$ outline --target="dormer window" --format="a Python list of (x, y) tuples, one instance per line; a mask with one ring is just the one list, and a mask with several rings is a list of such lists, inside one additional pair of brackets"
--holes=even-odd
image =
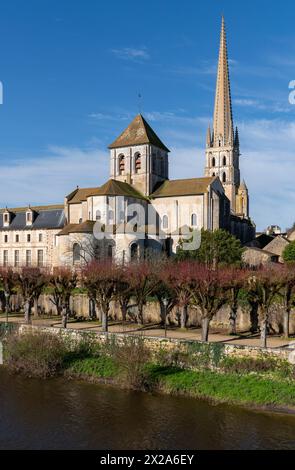
[(10, 225), (12, 218), (12, 214), (7, 209), (3, 214), (3, 225), (4, 227), (8, 227)]
[(29, 226), (33, 224), (34, 220), (34, 212), (30, 207), (26, 212), (26, 225), (30, 225)]

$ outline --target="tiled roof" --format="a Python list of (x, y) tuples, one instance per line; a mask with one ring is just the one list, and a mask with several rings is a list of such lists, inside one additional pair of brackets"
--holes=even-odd
[(206, 193), (208, 191), (208, 187), (213, 181), (216, 177), (204, 177), (200, 178), (185, 179), (173, 180), (168, 180), (163, 183), (155, 192), (150, 195), (150, 198), (168, 197), (175, 196), (197, 195)]
[(115, 148), (125, 147), (134, 145), (151, 144), (168, 152), (170, 151), (163, 143), (143, 117), (140, 113), (134, 119), (129, 125), (120, 135), (109, 147), (110, 149)]
[(143, 195), (132, 186), (127, 183), (111, 179), (104, 184), (100, 187), (94, 188), (83, 188), (79, 189), (75, 192), (71, 193), (68, 203), (71, 204), (79, 203), (86, 200), (89, 196), (102, 196), (106, 195), (113, 196), (122, 196), (131, 197), (137, 199), (146, 199), (144, 195)]
[(71, 233), (92, 233), (95, 222), (93, 221), (88, 220), (80, 224), (68, 224), (57, 234), (60, 235), (67, 235)]

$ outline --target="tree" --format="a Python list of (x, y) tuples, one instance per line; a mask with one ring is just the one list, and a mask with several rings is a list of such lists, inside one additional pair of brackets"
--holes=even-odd
[(95, 301), (102, 313), (102, 332), (108, 332), (108, 317), (111, 301), (115, 299), (116, 289), (118, 281), (118, 270), (116, 265), (110, 260), (102, 260), (100, 261), (93, 261), (83, 267), (81, 273), (82, 279), (82, 283), (88, 293), (89, 297), (95, 299)]
[(261, 347), (266, 348), (267, 346), (267, 332), (268, 328), (270, 307), (276, 297), (279, 293), (282, 287), (282, 280), (276, 268), (263, 267), (258, 270), (253, 272), (248, 278), (246, 284), (249, 296), (252, 302), (255, 301), (258, 305), (258, 311), (260, 327)]
[(287, 263), (294, 263), (295, 261), (295, 241), (292, 241), (285, 247), (282, 254), (283, 260)]
[(240, 268), (230, 267), (228, 269), (228, 274), (231, 279), (228, 290), (228, 295), (227, 302), (230, 308), (230, 317), (229, 315), (230, 329), (229, 334), (234, 335), (237, 333), (236, 326), (237, 315), (239, 303), (238, 302), (240, 293), (245, 284), (245, 280), (248, 275), (248, 271)]
[(143, 309), (149, 297), (154, 294), (158, 283), (158, 278), (156, 273), (159, 268), (155, 263), (148, 262), (147, 260), (138, 260), (130, 263), (127, 267), (127, 274), (133, 294), (138, 310), (138, 323), (143, 325), (144, 321), (143, 314)]
[(187, 260), (185, 261), (179, 261), (176, 263), (169, 263), (166, 267), (161, 276), (163, 281), (167, 288), (171, 290), (175, 299), (175, 304), (181, 309), (180, 324), (180, 328), (186, 328), (188, 317), (188, 307), (190, 303), (192, 297), (192, 293), (190, 289), (190, 285), (192, 278), (192, 266), (197, 263)]
[(199, 250), (184, 251), (181, 246), (177, 253), (176, 257), (178, 260), (191, 259), (199, 261), (199, 262), (208, 266), (227, 265), (233, 265), (240, 266), (242, 262), (242, 258), (243, 248), (240, 241), (235, 237), (225, 230), (219, 229), (212, 231), (202, 229), (201, 236), (201, 244)]
[(202, 341), (207, 342), (208, 340), (210, 322), (219, 310), (228, 300), (228, 293), (232, 283), (232, 271), (225, 267), (213, 269), (205, 265), (197, 263), (194, 263), (189, 284), (189, 289), (192, 296), (192, 301), (201, 309), (202, 327)]
[(117, 282), (116, 287), (115, 298), (118, 302), (120, 306), (122, 317), (123, 322), (125, 322), (127, 318), (128, 309), (131, 307), (130, 303), (133, 293), (133, 288), (129, 274), (128, 268), (124, 264), (117, 267), (118, 271)]
[(288, 264), (276, 269), (278, 269), (278, 274), (280, 278), (281, 289), (279, 293), (283, 299), (284, 307), (283, 332), (285, 338), (289, 338), (290, 316), (291, 309), (294, 301), (293, 297), (295, 285), (295, 263), (290, 263)]
[(5, 309), (6, 317), (8, 320), (8, 316), (10, 307), (10, 299), (13, 293), (16, 286), (16, 280), (17, 282), (16, 276), (14, 272), (11, 268), (1, 267), (0, 270), (0, 285), (3, 290), (5, 299)]
[(167, 319), (167, 315), (169, 315), (173, 309), (177, 304), (177, 294), (175, 289), (165, 282), (166, 274), (169, 273), (175, 269), (175, 263), (170, 260), (166, 260), (160, 267), (157, 273), (158, 282), (156, 286), (155, 292), (155, 296), (157, 297), (160, 307), (160, 312), (161, 324), (165, 326)]
[(34, 299), (39, 296), (42, 290), (45, 286), (48, 281), (46, 271), (41, 269), (37, 267), (21, 267), (16, 273), (16, 284), (19, 289), (23, 299), (23, 304), (25, 316), (25, 320), (27, 324), (31, 324), (31, 311)]
[(62, 319), (62, 324), (63, 328), (67, 328), (67, 323), (69, 314), (70, 306), (70, 300), (73, 290), (77, 285), (77, 274), (70, 269), (63, 267), (55, 268), (54, 269), (53, 273), (50, 277), (49, 281), (49, 285), (51, 288), (51, 301), (56, 307), (58, 315), (61, 315)]

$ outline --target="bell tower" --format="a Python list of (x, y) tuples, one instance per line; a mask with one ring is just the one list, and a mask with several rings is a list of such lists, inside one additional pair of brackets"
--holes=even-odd
[(224, 18), (222, 18), (217, 76), (215, 99), (213, 125), (213, 129), (208, 127), (206, 143), (206, 157), (205, 176), (219, 176), (227, 197), (230, 201), (231, 210), (235, 215), (237, 212), (237, 198), (240, 185), (240, 177), (239, 160), (240, 154), (238, 128), (234, 130), (232, 108), (230, 84), (227, 48), (226, 35)]
[(111, 152), (110, 167), (110, 178), (131, 184), (143, 194), (147, 196), (152, 193), (157, 185), (168, 179), (168, 156), (169, 150), (163, 143), (140, 113), (139, 113), (122, 133), (109, 147)]

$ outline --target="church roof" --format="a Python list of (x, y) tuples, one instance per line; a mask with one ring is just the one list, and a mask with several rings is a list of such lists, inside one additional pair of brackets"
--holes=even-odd
[(208, 191), (208, 187), (217, 177), (202, 177), (200, 178), (183, 179), (173, 180), (168, 180), (163, 183), (155, 192), (150, 195), (150, 198), (154, 198), (176, 196), (182, 196), (203, 194)]
[(92, 188), (84, 188), (78, 189), (70, 194), (67, 198), (69, 204), (81, 203), (82, 201), (86, 201), (88, 197), (93, 196), (102, 196), (106, 195), (113, 196), (122, 196), (129, 197), (137, 199), (146, 199), (145, 196), (138, 191), (132, 186), (130, 184), (112, 179), (109, 179), (105, 184), (100, 187)]
[(140, 113), (134, 119), (129, 125), (109, 147), (110, 149), (115, 148), (125, 147), (135, 145), (147, 144), (151, 144), (168, 152), (170, 151), (163, 143)]

